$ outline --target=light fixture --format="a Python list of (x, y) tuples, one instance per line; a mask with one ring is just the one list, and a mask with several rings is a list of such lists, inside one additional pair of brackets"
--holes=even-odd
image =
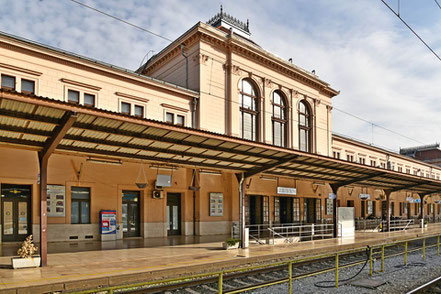
[(278, 178), (274, 177), (273, 177), (261, 175), (260, 178), (262, 180), (269, 180), (274, 181)]
[(201, 174), (219, 175), (222, 175), (222, 172), (221, 171), (213, 170), (202, 169), (198, 172)]
[(89, 157), (86, 161), (89, 162), (101, 164), (118, 165), (122, 165), (122, 162), (119, 160), (115, 161), (102, 159), (94, 158)]

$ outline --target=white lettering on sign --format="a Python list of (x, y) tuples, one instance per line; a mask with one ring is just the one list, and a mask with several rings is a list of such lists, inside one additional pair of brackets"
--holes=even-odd
[(277, 187), (277, 194), (294, 195), (296, 195), (296, 188), (284, 187)]
[(370, 194), (359, 194), (360, 199), (370, 199)]

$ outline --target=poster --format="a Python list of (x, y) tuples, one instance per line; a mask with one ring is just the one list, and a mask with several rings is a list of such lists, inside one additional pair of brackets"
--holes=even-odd
[(210, 214), (208, 215), (213, 216), (223, 216), (223, 193), (210, 193), (210, 208), (209, 210)]
[(48, 217), (64, 217), (65, 215), (65, 186), (59, 185), (47, 185), (47, 213)]

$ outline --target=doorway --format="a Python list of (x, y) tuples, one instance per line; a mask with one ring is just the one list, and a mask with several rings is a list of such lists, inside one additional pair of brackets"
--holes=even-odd
[(1, 184), (1, 200), (2, 218), (1, 220), (3, 225), (2, 232), (2, 242), (16, 242), (25, 240), (26, 237), (32, 233), (31, 230), (31, 185), (17, 185)]
[(251, 195), (246, 195), (245, 200), (245, 220), (247, 225), (252, 225), (269, 224), (269, 196)]
[(312, 224), (313, 223), (319, 223), (321, 220), (321, 199), (311, 198), (305, 198), (303, 199), (304, 205), (304, 222)]
[(140, 191), (123, 191), (122, 204), (122, 211), (123, 233), (123, 237), (140, 237)]
[(179, 193), (167, 193), (167, 206), (166, 210), (167, 218), (167, 232), (169, 236), (174, 235), (180, 235), (181, 233), (181, 194)]

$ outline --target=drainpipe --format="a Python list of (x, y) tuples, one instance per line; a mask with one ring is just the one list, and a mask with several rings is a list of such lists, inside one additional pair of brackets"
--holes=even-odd
[(196, 118), (198, 102), (198, 98), (196, 97), (194, 97), (192, 101), (192, 128), (196, 129), (197, 127), (196, 122)]
[(241, 173), (241, 178), (239, 182), (239, 188), (240, 214), (240, 220), (239, 218), (240, 226), (240, 233), (241, 247), (244, 248), (245, 246), (245, 240), (244, 235), (245, 237), (245, 220), (244, 193), (244, 173)]
[(184, 54), (185, 44), (181, 44), (181, 52), (182, 56), (185, 58), (185, 88), (188, 89), (188, 56)]
[(192, 183), (190, 187), (189, 186), (189, 190), (193, 191), (193, 235), (196, 236), (196, 192), (201, 188), (197, 186), (196, 185), (196, 169), (193, 169), (193, 174)]

